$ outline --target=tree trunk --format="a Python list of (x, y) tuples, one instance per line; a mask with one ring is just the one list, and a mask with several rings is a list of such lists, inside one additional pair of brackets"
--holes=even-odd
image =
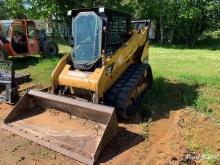
[(173, 26), (170, 32), (169, 37), (169, 44), (172, 44), (173, 42), (174, 34), (174, 30), (175, 30), (174, 26)]
[(163, 19), (161, 15), (160, 16), (160, 44), (163, 45), (164, 37), (164, 30)]

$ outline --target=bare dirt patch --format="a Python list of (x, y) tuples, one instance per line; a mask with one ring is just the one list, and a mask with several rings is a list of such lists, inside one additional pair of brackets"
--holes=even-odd
[(186, 148), (185, 143), (179, 124), (182, 114), (184, 110), (181, 110), (177, 111), (171, 112), (167, 118), (163, 118), (155, 121), (151, 123), (150, 130), (150, 136), (149, 143), (147, 147), (147, 152), (148, 154), (144, 157), (143, 164), (145, 162), (149, 164), (153, 163), (154, 164), (179, 164), (179, 163)]
[(3, 120), (10, 111), (12, 108), (13, 107), (7, 104), (1, 103), (0, 104), (0, 122)]
[[(141, 120), (139, 115), (136, 115), (132, 121), (119, 123), (119, 130), (117, 135), (102, 153), (98, 162), (98, 164), (141, 164), (145, 165), (152, 164), (158, 165), (171, 164), (181, 164), (186, 162), (185, 155), (190, 152), (188, 144), (189, 140), (188, 137), (195, 135), (193, 132), (197, 132), (195, 139), (200, 138), (201, 142), (218, 152), (220, 147), (217, 145), (219, 141), (219, 127), (213, 125), (211, 119), (208, 119), (204, 116), (193, 116), (193, 112), (183, 109), (184, 110), (173, 111), (164, 116), (154, 119), (149, 124), (146, 130), (145, 124), (140, 124)], [(3, 130), (0, 130), (0, 164), (22, 164), (26, 165), (33, 164), (64, 164), (82, 164), (78, 162), (46, 148)], [(50, 122), (54, 122), (55, 119), (60, 124), (64, 123), (70, 119), (70, 116), (66, 115), (57, 118), (58, 112), (49, 110), (44, 115), (50, 116)], [(5, 104), (0, 104), (0, 118), (1, 122), (11, 109), (12, 107)], [(143, 138), (143, 131), (147, 131), (148, 138)], [(37, 120), (36, 121), (39, 125), (43, 124)], [(196, 161), (187, 161), (193, 164)], [(29, 120), (28, 122), (33, 122), (33, 120)], [(188, 134), (189, 131), (192, 134)], [(203, 133), (205, 130), (206, 134)]]
[(195, 162), (199, 164), (199, 163), (208, 164), (215, 164), (220, 163), (220, 125), (219, 121), (212, 117), (204, 114), (193, 111), (189, 111), (184, 113), (184, 117), (182, 120), (182, 125), (184, 133), (184, 138), (186, 139), (188, 147), (196, 154), (198, 158)]
[[(160, 119), (154, 121), (149, 124), (149, 139), (144, 140), (140, 133), (143, 129), (142, 125), (138, 123), (136, 124), (120, 124), (121, 129), (118, 135), (103, 153), (101, 160), (110, 153), (115, 154), (113, 158), (106, 161), (102, 164), (125, 164), (123, 163), (132, 164), (167, 164), (165, 163), (172, 164), (178, 164), (180, 161), (183, 154), (185, 150), (185, 143), (180, 132), (178, 122), (180, 118), (182, 111), (175, 112), (171, 112), (167, 117)], [(126, 136), (122, 136), (122, 132), (126, 132), (123, 130), (137, 134), (126, 141)]]
[[(12, 133), (10, 133), (4, 130), (0, 129), (0, 164), (14, 165), (15, 164), (29, 165), (30, 164), (39, 165), (43, 164), (48, 165), (55, 164), (60, 165), (58, 164), (63, 164), (64, 161), (66, 165), (76, 164), (82, 164), (80, 163), (75, 161), (58, 153), (57, 153), (46, 148), (35, 143), (18, 136)], [(0, 104), (0, 122), (2, 123), (4, 119), (11, 110), (12, 106), (5, 104)]]
[(87, 120), (82, 118), (76, 117), (64, 112), (53, 109), (48, 109), (36, 115), (32, 114), (29, 114), (30, 117), (25, 118), (22, 122), (27, 124), (41, 127), (45, 127), (45, 128), (57, 131), (61, 131), (70, 130), (75, 131), (79, 133), (80, 132), (83, 134), (97, 134), (97, 131), (101, 128), (103, 128), (104, 127), (100, 124), (96, 122)]

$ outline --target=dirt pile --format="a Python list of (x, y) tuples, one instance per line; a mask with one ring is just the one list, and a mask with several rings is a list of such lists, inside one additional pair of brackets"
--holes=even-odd
[[(119, 132), (117, 136), (104, 152), (101, 158), (101, 163), (106, 164), (141, 164), (145, 165), (151, 164), (155, 164), (155, 165), (159, 164), (163, 165), (164, 164), (177, 164), (182, 160), (182, 156), (185, 152), (185, 144), (179, 124), (182, 114), (184, 110), (179, 110), (181, 111), (172, 112), (166, 117), (153, 120), (149, 125), (147, 130), (145, 124), (140, 124), (140, 120), (132, 123), (120, 124), (120, 128)], [(149, 136), (146, 140), (142, 137), (143, 133)], [(148, 130), (148, 133), (144, 133), (144, 131)], [(114, 156), (109, 156), (112, 154)]]
[(32, 116), (32, 114), (28, 114), (28, 117), (22, 121), (25, 122), (25, 123), (41, 127), (43, 127), (54, 130), (61, 131), (68, 130), (72, 130), (76, 131), (78, 130), (83, 133), (83, 132), (88, 133), (92, 131), (93, 133), (94, 131), (96, 132), (99, 130), (103, 129), (103, 126), (99, 123), (81, 118), (74, 116), (72, 116), (68, 113), (63, 112), (55, 109), (47, 109), (43, 111), (38, 111), (41, 112), (37, 114), (34, 112)]

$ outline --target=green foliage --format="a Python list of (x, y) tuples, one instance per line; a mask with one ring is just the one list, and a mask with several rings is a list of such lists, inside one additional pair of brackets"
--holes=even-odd
[(26, 2), (23, 0), (5, 0), (5, 5), (7, 9), (7, 12), (10, 18), (14, 19), (15, 18), (26, 18), (27, 16), (25, 6)]
[(6, 1), (0, 0), (0, 12), (1, 10), (0, 15), (0, 20), (5, 19), (7, 19), (9, 17), (8, 14), (5, 2)]
[(202, 112), (207, 113), (208, 112), (208, 108), (207, 101), (204, 97), (200, 96), (202, 97), (199, 97), (196, 101), (195, 105), (196, 109), (200, 110)]
[(54, 16), (59, 13), (56, 12), (56, 1), (54, 0), (29, 0), (27, 3), (28, 7), (27, 8), (27, 13), (28, 17), (32, 18), (33, 19), (43, 19), (47, 18), (50, 19), (54, 14)]
[[(43, 19), (47, 19), (56, 18), (63, 21), (70, 22), (70, 21), (67, 17), (67, 11), (74, 8), (80, 8), (100, 6), (105, 6), (132, 14), (134, 18), (138, 18), (143, 19), (151, 18), (157, 20), (158, 25), (158, 29), (157, 33), (160, 38), (161, 44), (166, 43), (182, 43), (186, 44), (191, 47), (195, 46), (196, 43), (203, 33), (207, 31), (215, 30), (220, 27), (220, 4), (218, 0), (195, 0), (191, 1), (185, 0), (120, 0), (84, 0), (80, 1), (74, 0), (68, 1), (70, 0), (4, 0), (6, 1), (1, 0), (0, 4), (6, 3), (0, 7), (1, 11), (6, 11), (3, 6), (7, 7), (7, 13), (10, 18), (20, 18)], [(0, 17), (5, 17), (4, 12), (1, 12)]]
[(147, 122), (143, 122), (145, 123), (141, 123), (142, 131), (140, 132), (144, 139), (147, 140), (149, 139), (149, 123)]
[(220, 18), (219, 20), (220, 8), (219, 9), (220, 4), (219, 1), (213, 0), (196, 0), (192, 1), (184, 0), (162, 0), (164, 1), (158, 0), (138, 0), (136, 4), (138, 10), (136, 15), (141, 18), (145, 18), (150, 17), (158, 20), (159, 24), (158, 24), (161, 29), (160, 34), (160, 38), (163, 32), (163, 38), (165, 42), (170, 43), (184, 43), (192, 47), (194, 46), (196, 42), (203, 33), (208, 30), (213, 29), (219, 28)]

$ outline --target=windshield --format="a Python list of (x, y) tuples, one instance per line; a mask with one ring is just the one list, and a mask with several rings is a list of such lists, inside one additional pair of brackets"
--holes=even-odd
[(74, 63), (79, 64), (86, 64), (95, 62), (100, 56), (101, 52), (101, 48), (102, 26), (102, 20), (93, 12), (82, 12), (84, 13), (79, 13), (75, 19), (73, 21), (73, 29), (72, 27), (74, 42), (74, 51), (72, 57), (74, 61)]
[(5, 38), (9, 38), (8, 37), (9, 26), (12, 24), (8, 23), (4, 23), (3, 25), (2, 23), (2, 34)]

